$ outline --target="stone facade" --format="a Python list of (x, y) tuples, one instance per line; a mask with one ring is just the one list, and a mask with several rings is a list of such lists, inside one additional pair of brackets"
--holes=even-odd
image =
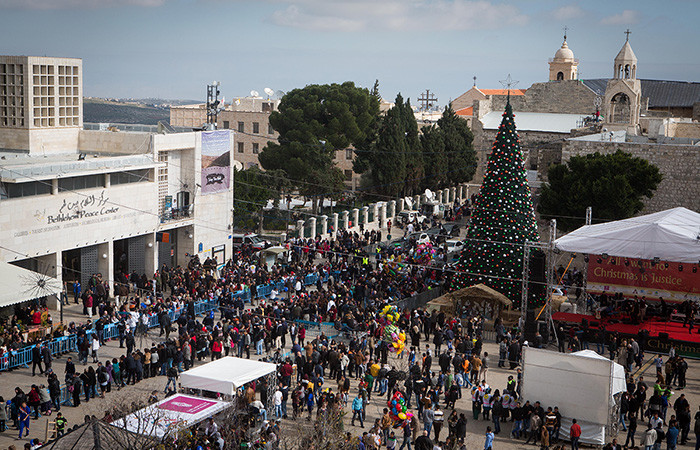
[[(595, 112), (595, 105), (596, 93), (578, 80), (566, 80), (535, 83), (529, 87), (523, 96), (511, 96), (510, 101), (514, 111), (527, 112), (581, 114), (590, 114)], [(501, 111), (505, 109), (506, 97), (494, 96), (491, 100), (491, 111)]]
[(687, 145), (666, 145), (651, 143), (647, 144), (568, 140), (564, 145), (562, 151), (562, 162), (566, 162), (573, 156), (581, 156), (596, 153), (609, 154), (614, 153), (618, 149), (644, 159), (657, 166), (663, 177), (653, 197), (645, 200), (645, 207), (643, 213), (652, 213), (675, 207), (682, 206), (695, 211), (700, 211), (700, 150), (697, 146)]

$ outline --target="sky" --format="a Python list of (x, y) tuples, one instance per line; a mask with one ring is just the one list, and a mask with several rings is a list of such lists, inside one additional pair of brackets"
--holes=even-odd
[(548, 62), (562, 43), (564, 26), (568, 26), (568, 44), (580, 61), (580, 78), (611, 77), (614, 57), (625, 42), (625, 29), (631, 29), (630, 41), (639, 61), (637, 74), (639, 78), (700, 81), (700, 34), (696, 25), (700, 16), (700, 2), (693, 0), (637, 1), (475, 0), (0, 0), (0, 54), (82, 57), (85, 96), (184, 99), (205, 99), (207, 84), (217, 79), (227, 100), (268, 88), (285, 91), (311, 84), (351, 81), (369, 89), (378, 78), (382, 97), (392, 101), (399, 92), (416, 104), (417, 97), (428, 88), (442, 106), (472, 87), (474, 75), (480, 88), (498, 88), (509, 73), (520, 89), (548, 79)]

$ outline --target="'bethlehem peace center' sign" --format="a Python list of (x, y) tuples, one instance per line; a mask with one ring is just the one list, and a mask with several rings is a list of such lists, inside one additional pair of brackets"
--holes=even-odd
[(118, 213), (119, 206), (109, 205), (109, 197), (105, 197), (105, 190), (98, 195), (93, 194), (73, 199), (64, 199), (62, 204), (56, 213), (46, 215), (47, 224), (63, 223), (86, 218), (90, 218)]

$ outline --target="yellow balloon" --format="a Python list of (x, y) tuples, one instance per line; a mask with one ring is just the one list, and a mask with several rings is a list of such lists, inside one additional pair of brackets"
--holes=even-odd
[(399, 419), (404, 420), (405, 420), (407, 416), (406, 415), (404, 412), (402, 412), (398, 414)]

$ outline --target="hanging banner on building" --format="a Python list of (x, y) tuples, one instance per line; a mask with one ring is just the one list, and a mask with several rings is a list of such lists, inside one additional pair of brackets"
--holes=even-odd
[(217, 131), (202, 132), (201, 181), (201, 194), (210, 194), (228, 190), (230, 186), (230, 130), (217, 130)]
[(587, 287), (588, 291), (596, 293), (612, 293), (621, 292), (626, 296), (632, 296), (645, 297), (652, 300), (662, 298), (666, 300), (680, 301), (691, 300), (700, 301), (700, 275), (695, 264), (684, 264), (664, 261), (654, 264), (649, 260), (642, 260), (613, 257), (603, 258), (597, 255), (589, 255)]

